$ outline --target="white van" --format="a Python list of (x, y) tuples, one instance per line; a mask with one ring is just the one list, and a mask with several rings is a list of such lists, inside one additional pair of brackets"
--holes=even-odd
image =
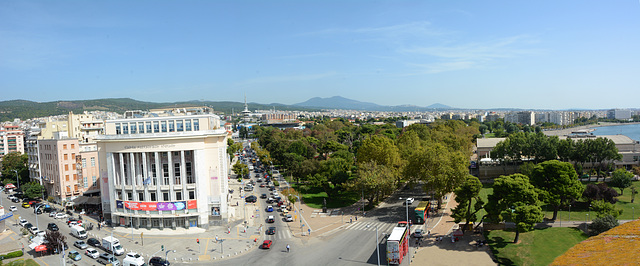
[(80, 226), (76, 225), (75, 225), (70, 228), (71, 232), (71, 235), (75, 236), (76, 238), (83, 239), (87, 238), (87, 234), (84, 228)]

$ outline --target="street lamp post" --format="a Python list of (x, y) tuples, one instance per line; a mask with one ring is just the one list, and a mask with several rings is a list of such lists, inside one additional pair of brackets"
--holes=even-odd
[(378, 231), (378, 227), (376, 224), (376, 244), (377, 260), (378, 266), (380, 266), (380, 261), (379, 244)]
[(165, 261), (169, 261), (167, 260), (168, 254), (169, 252), (173, 251), (175, 254), (176, 250), (167, 250), (165, 253)]
[(570, 213), (571, 209), (571, 204), (569, 204), (569, 216), (568, 221), (572, 220), (571, 219), (570, 215), (571, 211)]
[(20, 187), (19, 182), (19, 178), (18, 171), (14, 169), (12, 170), (15, 172), (17, 181), (17, 185), (18, 185), (16, 189)]
[(588, 235), (588, 221), (589, 213), (587, 213), (585, 218), (585, 222), (586, 232)]

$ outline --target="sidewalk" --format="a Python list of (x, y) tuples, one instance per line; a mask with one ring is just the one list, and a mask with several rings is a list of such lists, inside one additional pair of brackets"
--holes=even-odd
[[(456, 207), (458, 203), (455, 200), (455, 195), (450, 193), (443, 209), (425, 225), (425, 231), (430, 230), (431, 234), (426, 237), (414, 253), (409, 255), (411, 259), (411, 263), (418, 263), (418, 265), (496, 265), (491, 258), (488, 246), (478, 247), (475, 244), (484, 237), (480, 234), (475, 234), (471, 231), (467, 231), (458, 242), (452, 242), (450, 235), (455, 224), (454, 219), (450, 216), (452, 208)], [(441, 241), (437, 241), (438, 237), (443, 237)]]

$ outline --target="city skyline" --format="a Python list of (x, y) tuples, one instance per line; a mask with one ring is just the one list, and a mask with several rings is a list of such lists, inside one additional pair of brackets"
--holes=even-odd
[(132, 2), (6, 1), (0, 3), (0, 83), (4, 100), (22, 99), (40, 102), (108, 98), (129, 98), (152, 102), (170, 102), (196, 100), (241, 102), (246, 93), (250, 102), (296, 104), (314, 97), (326, 98), (336, 96), (389, 106), (402, 105), (426, 106), (437, 103), (459, 108), (479, 109), (506, 108), (562, 110), (586, 109), (639, 108), (633, 96), (640, 87), (639, 47), (640, 3), (636, 1), (561, 3), (548, 1), (538, 2), (447, 3), (410, 1), (394, 2), (310, 2), (280, 1), (265, 3), (254, 1), (191, 1), (187, 2), (151, 1)]

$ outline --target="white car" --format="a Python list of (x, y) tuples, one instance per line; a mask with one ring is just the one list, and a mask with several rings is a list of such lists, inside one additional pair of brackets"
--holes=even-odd
[(34, 235), (39, 236), (45, 237), (46, 236), (46, 232), (42, 230), (39, 230), (35, 232)]
[(25, 219), (20, 218), (19, 222), (20, 226), (24, 227), (24, 226), (29, 222)]
[(407, 204), (411, 205), (414, 201), (414, 198), (406, 198), (405, 202), (402, 204)]
[(17, 211), (17, 207), (15, 206), (10, 206), (9, 210), (10, 208), (10, 211), (14, 212), (12, 211)]
[(49, 213), (49, 217), (54, 217), (55, 219), (55, 217), (57, 213), (58, 212), (53, 211)]
[(55, 216), (56, 219), (64, 219), (68, 217), (68, 215), (64, 213), (57, 213)]
[(98, 258), (100, 254), (99, 253), (96, 249), (92, 248), (87, 248), (86, 252), (85, 250), (85, 255), (94, 259), (96, 259)]
[(29, 228), (29, 230), (31, 233), (35, 235), (37, 231), (39, 231), (37, 227), (33, 226), (34, 227)]

